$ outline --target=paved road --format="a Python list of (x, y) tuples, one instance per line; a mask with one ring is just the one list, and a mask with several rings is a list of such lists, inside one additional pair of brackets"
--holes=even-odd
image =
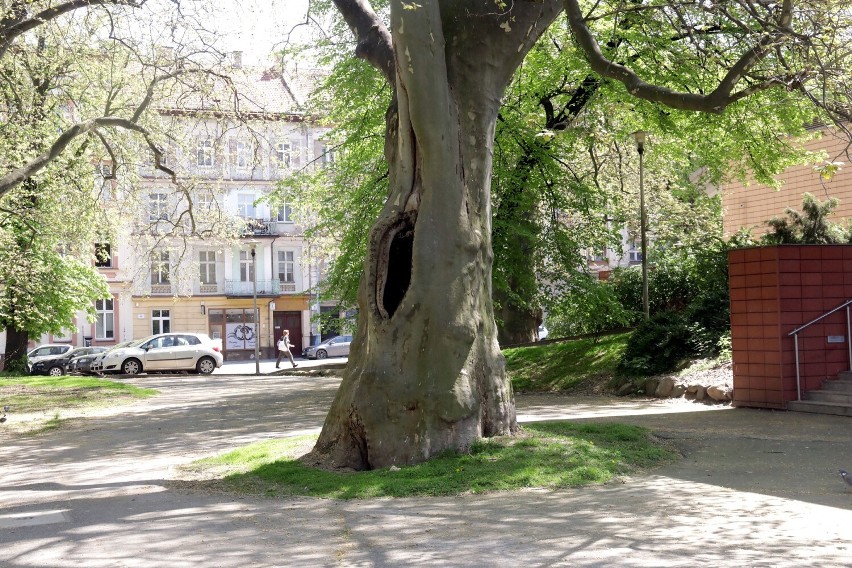
[(0, 433), (0, 566), (113, 567), (252, 566), (394, 566), (406, 564), (450, 566), (756, 566), (848, 566), (852, 561), (852, 493), (840, 480), (835, 468), (845, 464), (852, 470), (852, 421), (846, 418), (736, 409), (712, 410), (685, 403), (556, 396), (518, 397), (520, 420), (550, 419), (615, 420), (644, 424), (677, 445), (685, 454), (684, 460), (618, 484), (565, 491), (527, 491), (447, 498), (387, 499), (343, 502), (307, 498), (261, 499), (175, 490), (167, 483), (177, 465), (250, 441), (318, 430), (338, 383), (326, 377), (216, 375), (208, 377), (139, 377), (133, 382), (161, 389), (162, 395), (135, 405), (118, 414), (90, 415), (51, 433), (21, 438)]

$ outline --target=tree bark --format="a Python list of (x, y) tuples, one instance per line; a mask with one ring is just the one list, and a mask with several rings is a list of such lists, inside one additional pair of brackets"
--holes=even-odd
[(494, 127), (502, 93), (525, 54), (560, 11), (559, 2), (514, 2), (506, 13), (499, 13), (491, 0), (446, 0), (405, 6), (397, 0), (390, 3), (397, 99), (387, 116), (386, 156), (390, 165), (390, 196), (371, 232), (368, 254), (359, 291), (359, 320), (345, 376), (309, 461), (359, 470), (420, 462), (446, 450), (464, 450), (480, 438), (511, 433), (517, 429), (513, 398), (497, 340), (491, 297), (491, 229), (490, 184)]
[(26, 366), (26, 355), (28, 351), (28, 343), (29, 339), (28, 334), (25, 330), (19, 330), (13, 325), (8, 325), (5, 327), (6, 335), (6, 344), (3, 370), (9, 372), (25, 372)]

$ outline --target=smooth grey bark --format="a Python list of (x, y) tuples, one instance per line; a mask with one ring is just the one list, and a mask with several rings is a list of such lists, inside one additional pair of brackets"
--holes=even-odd
[[(513, 433), (517, 428), (513, 396), (497, 341), (491, 297), (491, 233), (490, 184), (494, 130), (501, 97), (518, 64), (561, 9), (559, 1), (515, 2), (502, 14), (490, 0), (451, 0), (428, 2), (408, 10), (397, 0), (390, 4), (397, 98), (387, 117), (386, 156), (390, 165), (390, 195), (372, 233), (359, 293), (359, 319), (347, 370), (313, 453), (306, 459), (333, 467), (367, 469), (419, 462), (449, 449), (463, 450), (482, 437)], [(359, 24), (369, 31), (381, 22), (347, 17), (346, 10), (363, 8), (364, 0), (338, 0), (337, 5), (357, 34)]]

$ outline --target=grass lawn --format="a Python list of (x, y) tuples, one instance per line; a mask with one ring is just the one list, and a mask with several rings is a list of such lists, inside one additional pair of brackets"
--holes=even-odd
[(584, 339), (509, 349), (503, 351), (514, 389), (519, 392), (544, 392), (569, 390), (588, 380), (605, 380), (615, 375), (616, 366), (630, 336), (630, 332), (605, 336), (595, 339)]
[(60, 412), (66, 409), (93, 406), (106, 406), (124, 403), (135, 399), (151, 397), (159, 391), (152, 389), (143, 389), (130, 384), (93, 377), (67, 376), (54, 377), (46, 376), (19, 376), (1, 375), (0, 380), (0, 406), (6, 405), (10, 406), (10, 413), (53, 412)]
[(394, 471), (386, 469), (363, 472), (330, 472), (305, 466), (297, 458), (312, 447), (317, 436), (305, 436), (258, 442), (218, 456), (197, 461), (184, 469), (195, 486), (271, 496), (300, 495), (337, 499), (448, 495), (538, 487), (559, 488), (605, 483), (618, 476), (675, 459), (676, 453), (655, 441), (644, 428), (617, 424), (581, 424), (555, 422), (524, 425), (521, 435), (486, 440), (478, 443), (466, 454), (448, 454), (415, 466), (406, 466)]

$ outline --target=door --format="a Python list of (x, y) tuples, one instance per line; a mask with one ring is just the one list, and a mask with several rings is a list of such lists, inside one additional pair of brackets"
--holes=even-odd
[[(284, 329), (289, 330), (289, 335), (291, 346), (291, 351), (294, 356), (300, 356), (304, 347), (302, 340), (302, 313), (299, 311), (275, 311), (273, 314), (273, 325), (274, 335), (273, 346), (276, 345), (282, 334)], [(277, 357), (277, 349), (275, 354)]]
[(157, 337), (148, 342), (142, 347), (145, 352), (143, 366), (143, 370), (167, 370), (174, 367), (174, 336), (165, 335)]

